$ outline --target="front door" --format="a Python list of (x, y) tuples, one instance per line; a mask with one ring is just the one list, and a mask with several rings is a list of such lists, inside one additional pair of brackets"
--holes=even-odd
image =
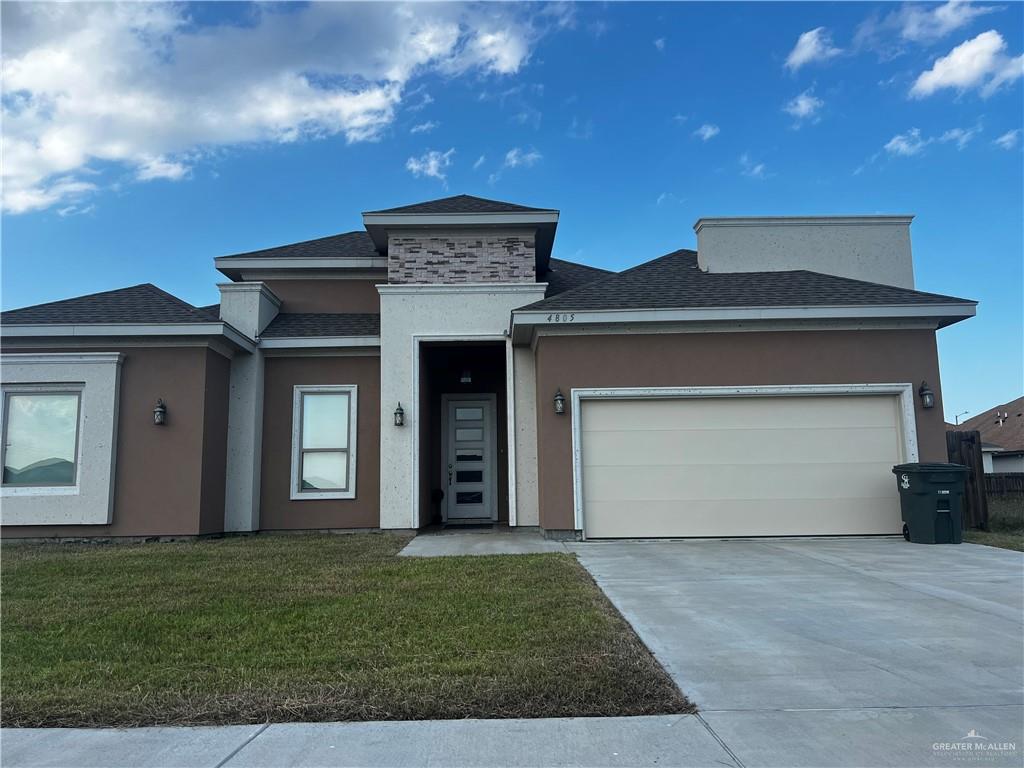
[(443, 481), (445, 489), (444, 508), (444, 522), (472, 520), (497, 520), (495, 466), (496, 465), (495, 400), (493, 395), (445, 395), (444, 400), (444, 444)]

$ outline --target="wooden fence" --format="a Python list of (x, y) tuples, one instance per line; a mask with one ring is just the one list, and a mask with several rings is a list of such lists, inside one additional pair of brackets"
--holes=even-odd
[(972, 528), (988, 529), (988, 510), (980, 433), (976, 431), (946, 431), (947, 452), (949, 462), (966, 466), (969, 470), (965, 488), (963, 525), (965, 529)]
[(1024, 473), (992, 473), (984, 475), (984, 489), (987, 494), (998, 495), (1014, 493), (1024, 493)]

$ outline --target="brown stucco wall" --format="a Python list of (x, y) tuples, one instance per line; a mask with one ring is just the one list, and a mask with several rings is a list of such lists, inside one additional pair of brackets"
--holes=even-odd
[(847, 331), (761, 332), (684, 334), (540, 336), (537, 346), (537, 401), (540, 525), (549, 530), (573, 529), (571, 422), (568, 406), (564, 416), (554, 414), (551, 398), (559, 387), (567, 397), (573, 387), (718, 386), (911, 382), (915, 387), (926, 379), (936, 394), (935, 408), (925, 411), (915, 396), (920, 461), (946, 461), (945, 438), (935, 333), (929, 330), (865, 330)]
[(387, 281), (383, 273), (379, 279), (294, 279), (266, 280), (266, 285), (283, 301), (279, 311), (289, 313), (380, 313), (380, 303), (376, 285)]
[[(227, 372), (229, 361), (205, 346), (116, 348), (124, 355), (120, 384), (113, 520), (108, 526), (3, 526), (3, 538), (42, 537), (97, 537), (194, 535), (222, 530), (227, 419)], [(6, 352), (51, 352), (112, 351), (101, 346), (36, 349), (5, 343)], [(153, 424), (153, 407), (161, 396), (168, 406), (168, 421), (162, 428)]]
[[(264, 404), (260, 525), (261, 529), (319, 529), (374, 528), (379, 527), (380, 423), (380, 359), (376, 356), (340, 356), (336, 357), (269, 357), (265, 359)], [(355, 384), (358, 388), (356, 498), (339, 500), (314, 499), (290, 501), (290, 483), (293, 389), (295, 385), (314, 385), (318, 384)]]

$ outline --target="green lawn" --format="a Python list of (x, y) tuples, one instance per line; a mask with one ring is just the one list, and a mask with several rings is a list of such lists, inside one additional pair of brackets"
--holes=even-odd
[(424, 559), (396, 558), (406, 540), (395, 535), (263, 536), (171, 544), (109, 545), (4, 545), (2, 552), (2, 723), (6, 726), (59, 726), (246, 723), (291, 721), (637, 715), (693, 711), (684, 697), (577, 562), (562, 554)]
[(964, 540), (972, 543), (1020, 551), (1024, 551), (1024, 529), (1000, 528), (989, 531), (975, 530), (964, 530)]

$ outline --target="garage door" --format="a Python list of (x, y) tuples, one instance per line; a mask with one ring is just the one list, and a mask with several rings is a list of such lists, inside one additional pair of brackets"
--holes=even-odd
[(602, 399), (582, 400), (580, 432), (583, 526), (588, 538), (890, 534), (901, 532), (898, 496), (891, 466), (904, 460), (899, 401), (896, 396), (863, 395), (855, 396), (798, 396), (649, 399)]

